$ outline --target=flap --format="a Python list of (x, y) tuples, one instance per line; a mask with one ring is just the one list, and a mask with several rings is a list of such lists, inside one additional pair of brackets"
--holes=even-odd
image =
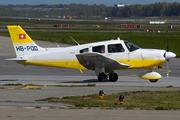
[(117, 61), (111, 58), (105, 56), (99, 53), (84, 53), (80, 54), (77, 54), (76, 56), (81, 65), (82, 65), (86, 68), (90, 70), (94, 70), (97, 66), (99, 68), (103, 67), (107, 70), (111, 70), (125, 68), (130, 66), (131, 65), (127, 64), (120, 63)]

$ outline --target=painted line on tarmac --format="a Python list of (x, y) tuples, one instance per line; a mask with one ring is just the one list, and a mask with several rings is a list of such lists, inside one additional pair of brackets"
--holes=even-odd
[(6, 54), (11, 54), (15, 55), (15, 53), (8, 53)]
[(55, 83), (53, 84), (41, 85), (40, 86), (32, 85), (20, 88), (20, 89), (24, 89), (37, 88), (41, 87), (54, 86), (58, 85), (69, 84), (67, 83)]
[(25, 89), (38, 88), (50, 86), (54, 86), (59, 85), (68, 84), (70, 83), (57, 83), (53, 84), (41, 85), (29, 85), (23, 84), (21, 85), (26, 87), (20, 87), (12, 88), (14, 87), (10, 88), (0, 88), (0, 90), (8, 90), (21, 89)]

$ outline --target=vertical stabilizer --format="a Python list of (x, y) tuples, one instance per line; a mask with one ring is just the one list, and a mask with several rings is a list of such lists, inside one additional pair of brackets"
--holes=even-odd
[(8, 25), (7, 27), (9, 31), (11, 38), (14, 48), (16, 55), (17, 56), (22, 56), (27, 54), (31, 54), (37, 52), (45, 50), (45, 49), (38, 46), (28, 35), (21, 27), (22, 26), (16, 25)]

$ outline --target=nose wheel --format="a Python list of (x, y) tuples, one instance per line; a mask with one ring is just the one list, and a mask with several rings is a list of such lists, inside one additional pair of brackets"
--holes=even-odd
[(152, 83), (155, 83), (159, 80), (157, 79), (150, 79), (148, 80)]

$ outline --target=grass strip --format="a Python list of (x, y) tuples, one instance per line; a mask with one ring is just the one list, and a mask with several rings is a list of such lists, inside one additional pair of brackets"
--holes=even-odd
[[(98, 94), (89, 95), (85, 96), (77, 96), (63, 97), (62, 99), (55, 97), (48, 98), (39, 100), (36, 101), (40, 101), (57, 102), (72, 104), (76, 106), (77, 107), (87, 107), (87, 108), (91, 107), (110, 108), (116, 108), (133, 109), (137, 108), (141, 109), (150, 110), (173, 110), (180, 109), (180, 100), (179, 102), (180, 96), (180, 91), (178, 90), (174, 91), (149, 91), (129, 92), (119, 93), (117, 94), (105, 95), (103, 99), (100, 99)], [(120, 95), (124, 95), (125, 98), (124, 103), (123, 105), (120, 105), (119, 100), (118, 101)]]
[[(121, 39), (129, 41), (141, 47), (142, 48), (162, 49), (166, 50), (167, 48), (167, 40), (169, 35), (169, 47), (170, 51), (175, 53), (179, 58), (180, 56), (180, 51), (179, 47), (180, 43), (180, 36), (178, 32), (172, 33), (135, 33), (131, 32), (121, 33), (110, 33), (92, 32), (49, 32), (31, 31), (27, 31), (27, 32), (32, 39), (46, 41), (61, 43), (72, 44), (77, 44), (68, 36), (71, 36), (77, 41), (81, 44), (90, 43), (95, 42), (108, 40), (115, 39), (121, 34)], [(10, 36), (8, 32), (1, 32), (0, 35)]]

